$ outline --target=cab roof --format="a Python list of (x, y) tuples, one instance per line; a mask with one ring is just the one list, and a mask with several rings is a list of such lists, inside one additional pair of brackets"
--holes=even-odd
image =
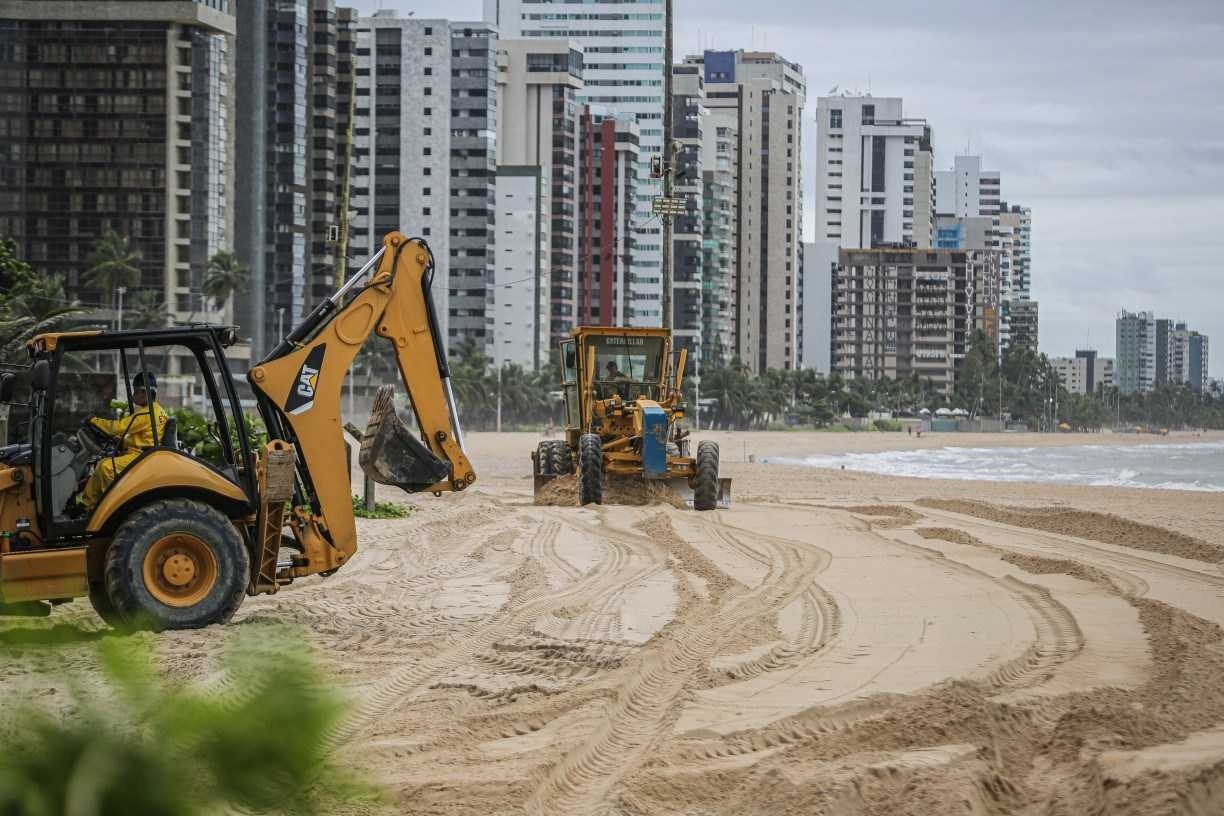
[(141, 342), (151, 345), (180, 342), (192, 339), (215, 339), (223, 347), (229, 347), (238, 341), (236, 327), (210, 324), (195, 324), (186, 326), (154, 329), (122, 330), (97, 330), (43, 333), (26, 342), (27, 351), (32, 355), (54, 351), (62, 340), (76, 345), (78, 340), (94, 349), (126, 346)]
[(586, 335), (642, 336), (649, 337), (671, 338), (672, 330), (667, 328), (646, 327), (585, 326), (580, 326), (571, 330), (570, 336), (575, 339)]

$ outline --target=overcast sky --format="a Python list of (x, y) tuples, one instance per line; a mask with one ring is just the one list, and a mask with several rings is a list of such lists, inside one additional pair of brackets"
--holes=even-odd
[[(1224, 378), (1224, 1), (1046, 0), (827, 3), (808, 0), (676, 0), (676, 58), (703, 48), (767, 48), (803, 65), (808, 84), (804, 166), (808, 239), (813, 235), (815, 98), (834, 87), (904, 98), (906, 116), (927, 118), (933, 129), (937, 169), (949, 168), (956, 153), (981, 153), (985, 168), (1001, 170), (1004, 199), (1033, 209), (1033, 294), (1040, 301), (1041, 349), (1051, 355), (1067, 355), (1088, 343), (1108, 355), (1114, 351), (1114, 318), (1119, 309), (1156, 311), (1157, 316), (1184, 320), (1214, 340), (1210, 374)], [(363, 12), (382, 7), (453, 19), (481, 19), (481, 0), (356, 0)]]

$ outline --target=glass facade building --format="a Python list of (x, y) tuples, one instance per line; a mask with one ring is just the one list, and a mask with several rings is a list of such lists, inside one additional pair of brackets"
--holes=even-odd
[(68, 4), (51, 1), (8, 9), (0, 23), (0, 234), (15, 238), (20, 256), (41, 272), (62, 276), (67, 292), (87, 304), (110, 305), (112, 293), (91, 288), (85, 273), (98, 240), (109, 230), (125, 237), (140, 254), (140, 281), (133, 289), (153, 292), (175, 319), (208, 319), (200, 288), (209, 255), (227, 246), (232, 224), (227, 203), (231, 198), (231, 50), (233, 19), (226, 14), (228, 3), (210, 2), (187, 14), (182, 4), (166, 4), (164, 16), (155, 3)]

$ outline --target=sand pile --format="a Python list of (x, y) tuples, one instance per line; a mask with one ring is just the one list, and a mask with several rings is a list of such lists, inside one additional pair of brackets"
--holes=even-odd
[(1118, 545), (1215, 564), (1224, 561), (1224, 547), (1191, 536), (1150, 525), (1132, 521), (1114, 515), (1061, 507), (1032, 508), (994, 505), (982, 502), (963, 500), (921, 499), (916, 502), (919, 506), (967, 515), (1009, 525)]
[[(603, 504), (633, 506), (666, 505), (682, 508), (687, 505), (668, 486), (666, 482), (612, 475), (607, 475), (605, 479), (603, 491)], [(579, 507), (579, 492), (577, 474), (555, 477), (541, 489), (534, 499), (537, 506)]]

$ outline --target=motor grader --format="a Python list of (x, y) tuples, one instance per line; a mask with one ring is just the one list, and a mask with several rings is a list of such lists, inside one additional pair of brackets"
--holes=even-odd
[[(425, 242), (392, 232), (371, 260), (246, 374), (269, 440), (256, 447), (224, 352), (237, 338), (230, 327), (199, 326), (137, 331), (89, 331), (39, 335), (27, 345), (32, 363), (23, 371), (0, 374), (0, 399), (12, 404), (19, 378), (28, 380), (29, 400), (16, 406), (28, 415), (28, 439), (0, 448), (0, 612), (45, 612), (51, 605), (87, 594), (103, 619), (160, 629), (193, 628), (230, 620), (245, 596), (274, 592), (299, 577), (331, 574), (351, 560), (358, 547), (347, 453), (341, 422), (341, 389), (355, 356), (373, 334), (389, 342), (421, 434), (418, 440), (397, 415), (390, 385), (381, 389), (360, 445), (360, 465), (376, 482), (436, 494), (467, 489), (477, 478), (465, 452), (431, 293), (433, 258)], [(132, 404), (133, 371), (178, 369), (159, 377), (163, 390), (178, 386), (212, 417), (213, 451), (208, 457), (179, 444), (175, 419), (152, 422), (153, 443), (124, 465), (96, 502), (79, 513), (82, 488), (103, 459), (116, 456), (113, 444), (80, 418), (116, 385), (127, 400), (126, 413), (140, 410), (145, 394)], [(115, 370), (99, 371), (99, 360), (114, 361)]]
[(714, 441), (700, 441), (695, 456), (690, 455), (691, 435), (684, 426), (685, 410), (682, 392), (688, 349), (673, 351), (671, 331), (667, 329), (600, 327), (578, 327), (558, 347), (566, 422), (563, 440), (543, 440), (532, 454), (535, 493), (557, 477), (577, 472), (580, 504), (602, 504), (605, 475), (663, 481), (696, 510), (705, 511), (730, 504), (731, 479), (719, 477), (719, 447)]

